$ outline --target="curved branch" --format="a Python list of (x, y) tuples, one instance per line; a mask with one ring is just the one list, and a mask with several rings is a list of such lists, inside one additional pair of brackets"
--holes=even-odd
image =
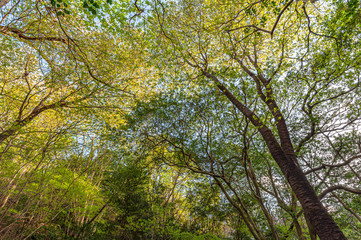
[(270, 33), (272, 38), (273, 36), (273, 34), (276, 28), (278, 23), (282, 16), (285, 11), (293, 2), (293, 0), (292, 0), (290, 1), (286, 4), (286, 5), (281, 11), (277, 18), (275, 23), (274, 24), (272, 29)]
[(343, 190), (356, 194), (361, 194), (361, 190), (357, 189), (353, 189), (342, 185), (335, 185), (337, 186), (333, 186), (326, 189), (321, 193), (319, 194), (318, 198), (321, 200), (323, 198), (329, 193), (335, 190)]
[(24, 32), (16, 28), (12, 28), (5, 26), (0, 26), (0, 33), (4, 34), (9, 36), (13, 34), (20, 38), (25, 40), (36, 41), (50, 41), (61, 42), (66, 44), (67, 42), (67, 40), (59, 37), (45, 37), (47, 36), (39, 37), (35, 37), (26, 35)]
[(79, 99), (71, 101), (65, 101), (65, 99), (62, 99), (54, 103), (48, 105), (44, 105), (42, 100), (32, 111), (31, 111), (29, 115), (24, 118), (20, 120), (18, 119), (6, 130), (0, 133), (0, 143), (4, 142), (8, 137), (12, 136), (22, 128), (32, 121), (32, 120), (45, 111), (51, 109), (53, 109), (70, 106), (69, 105), (77, 103), (89, 98), (93, 93), (92, 91), (91, 93)]
[(344, 166), (348, 164), (354, 160), (360, 158), (361, 158), (361, 155), (356, 155), (352, 157), (342, 163), (336, 164), (332, 165), (334, 164), (322, 164), (321, 166), (314, 168), (311, 169), (305, 172), (305, 176), (306, 175), (319, 170), (322, 169), (326, 169), (324, 168), (329, 167), (330, 169), (338, 167), (340, 167)]

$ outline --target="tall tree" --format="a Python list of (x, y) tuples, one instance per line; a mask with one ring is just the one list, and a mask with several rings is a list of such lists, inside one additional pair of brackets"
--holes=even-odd
[[(145, 19), (151, 22), (149, 34), (154, 34), (155, 42), (155, 57), (158, 57), (159, 70), (163, 72), (167, 66), (169, 74), (164, 74), (162, 85), (172, 87), (187, 78), (192, 87), (217, 87), (221, 93), (257, 129), (273, 158), (286, 178), (302, 207), (306, 217), (320, 239), (346, 239), (342, 232), (320, 201), (302, 169), (298, 160), (299, 153), (306, 143), (316, 135), (322, 133), (331, 123), (329, 119), (336, 118), (343, 122), (343, 128), (349, 124), (358, 124), (359, 114), (352, 116), (340, 115), (338, 104), (347, 104), (345, 111), (350, 112), (359, 107), (353, 100), (359, 98), (359, 40), (351, 33), (335, 32), (328, 15), (337, 15), (344, 11), (349, 11), (345, 16), (357, 16), (357, 4), (351, 3), (344, 5), (327, 6), (320, 2), (317, 8), (307, 2), (288, 2), (283, 4), (277, 1), (248, 3), (244, 1), (232, 2), (187, 1), (167, 2), (157, 1), (154, 5), (154, 15)], [(304, 117), (304, 122), (310, 131), (301, 137), (295, 132), (290, 132), (291, 120)], [(328, 106), (336, 106), (323, 116), (316, 113), (319, 109)], [(297, 85), (297, 90), (289, 87), (293, 85)]]

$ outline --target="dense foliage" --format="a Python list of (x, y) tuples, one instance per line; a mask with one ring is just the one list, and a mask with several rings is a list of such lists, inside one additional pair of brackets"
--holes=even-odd
[(361, 239), (361, 85), (361, 6), (358, 0), (267, 0), (255, 1), (233, 0), (143, 0), (0, 0), (0, 239), (194, 239), (205, 240), (228, 239)]

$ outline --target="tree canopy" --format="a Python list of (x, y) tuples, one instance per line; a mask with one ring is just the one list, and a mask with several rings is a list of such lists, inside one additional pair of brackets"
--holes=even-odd
[(361, 61), (361, 4), (355, 0), (281, 0), (246, 1), (242, 0), (134, 0), (0, 0), (0, 166), (0, 239), (280, 239), (327, 239), (361, 239), (361, 117), (361, 88), (360, 83)]

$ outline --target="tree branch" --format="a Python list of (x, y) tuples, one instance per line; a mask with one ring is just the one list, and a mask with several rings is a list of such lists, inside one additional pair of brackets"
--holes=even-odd
[(326, 189), (321, 193), (319, 194), (318, 198), (321, 200), (323, 198), (329, 193), (336, 190), (343, 190), (356, 194), (361, 194), (361, 190), (357, 189), (350, 188), (342, 185), (335, 185), (337, 186), (332, 186)]

